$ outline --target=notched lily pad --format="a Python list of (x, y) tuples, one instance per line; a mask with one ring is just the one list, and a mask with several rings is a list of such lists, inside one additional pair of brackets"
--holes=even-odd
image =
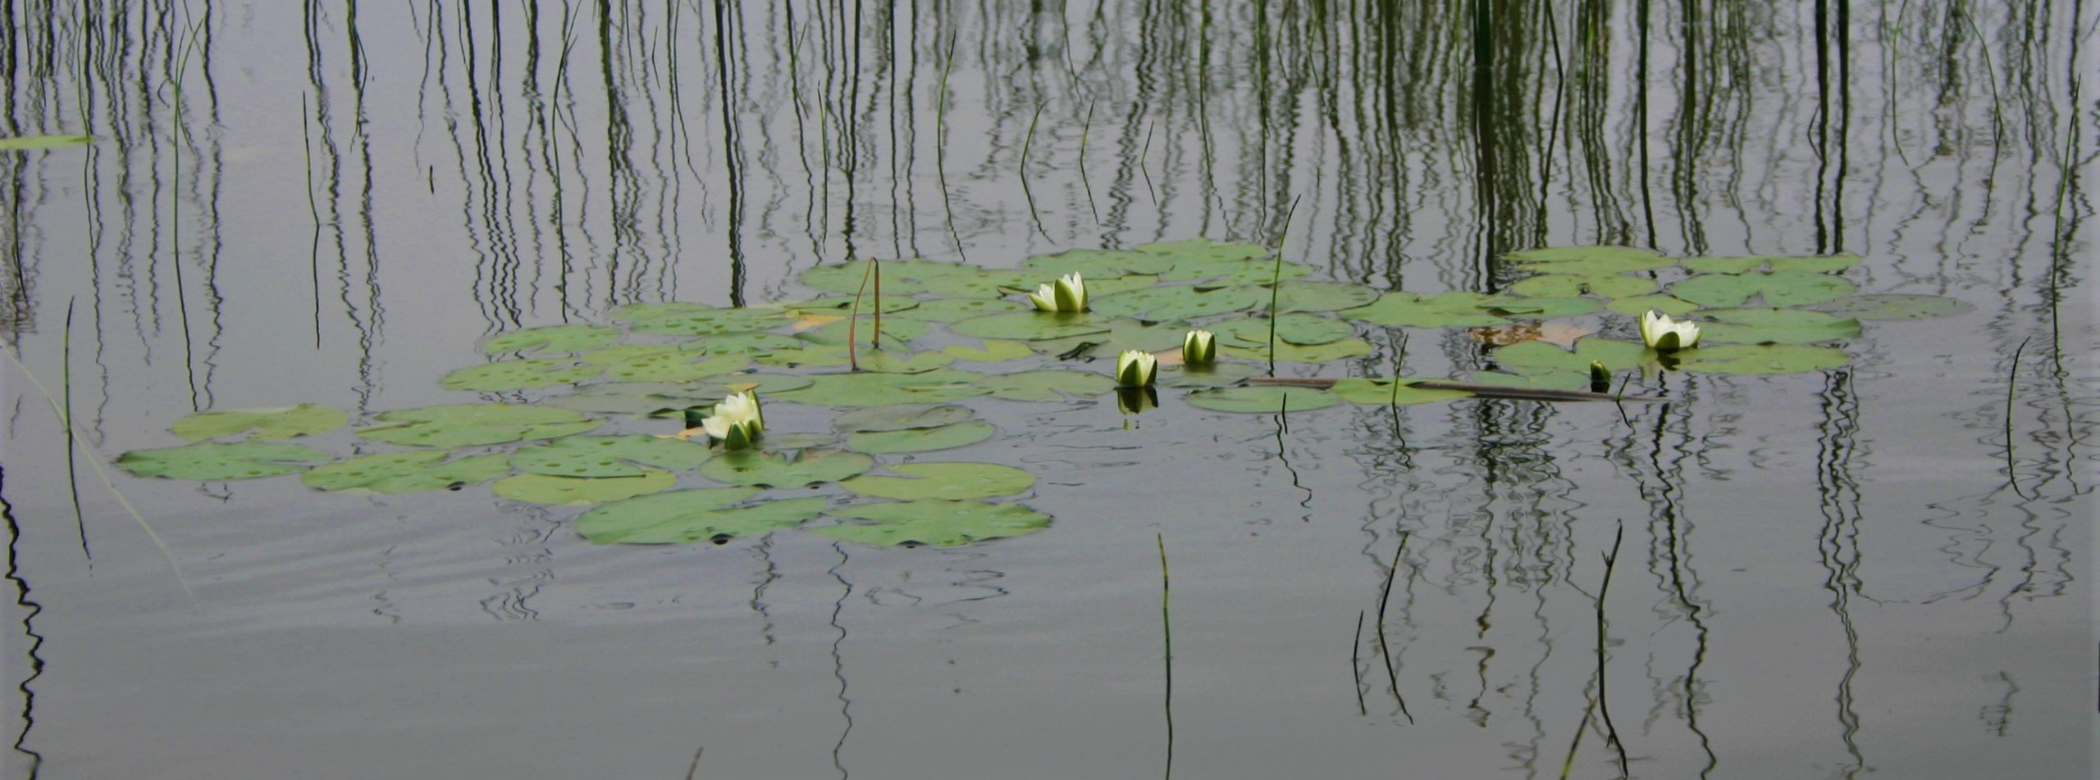
[(301, 404), (294, 407), (215, 411), (193, 414), (174, 423), (168, 430), (189, 442), (223, 437), (251, 431), (250, 440), (281, 440), (320, 434), (344, 425), (347, 421), (347, 414), (341, 410), (310, 404)]
[(1591, 296), (1614, 299), (1646, 294), (1654, 290), (1657, 285), (1654, 280), (1636, 276), (1606, 275), (1544, 274), (1517, 281), (1510, 288), (1511, 294), (1534, 298), (1568, 298)]
[(452, 371), (440, 380), (440, 385), (446, 389), (495, 392), (573, 384), (587, 380), (599, 374), (601, 366), (575, 363), (567, 360), (524, 359), (499, 361)]
[(377, 425), (356, 431), (364, 438), (401, 445), (445, 448), (499, 444), (525, 440), (553, 438), (586, 432), (600, 426), (600, 422), (568, 409), (502, 404), (461, 404), (392, 411), (376, 416)]
[(892, 454), (925, 452), (957, 448), (989, 439), (996, 433), (996, 428), (988, 423), (974, 419), (934, 428), (890, 431), (857, 432), (849, 435), (845, 447), (859, 452), (875, 454)]
[(997, 398), (1008, 400), (1034, 402), (1050, 402), (1062, 400), (1067, 397), (1088, 397), (1102, 394), (1114, 388), (1114, 380), (1105, 375), (1085, 372), (1058, 370), (1038, 370), (986, 377), (979, 383), (985, 392)]
[[(1348, 322), (1336, 318), (1300, 313), (1284, 313), (1273, 319), (1275, 336), (1280, 342), (1308, 346), (1332, 343), (1355, 335), (1357, 329)], [(1265, 348), (1268, 344), (1272, 320), (1266, 317), (1249, 317), (1216, 324), (1211, 328), (1225, 345), (1247, 348)], [(1178, 340), (1173, 346), (1179, 346)]]
[(1491, 307), (1506, 305), (1523, 306), (1526, 302), (1521, 299), (1505, 298), (1456, 291), (1426, 298), (1413, 293), (1396, 291), (1384, 294), (1374, 304), (1338, 312), (1342, 317), (1393, 327), (1441, 328), (1497, 325), (1505, 322), (1504, 317), (1487, 311)]
[(645, 470), (638, 476), (610, 477), (567, 477), (528, 473), (508, 477), (494, 483), (492, 489), (498, 496), (524, 502), (551, 505), (579, 505), (613, 501), (668, 490), (676, 484), (677, 478), (667, 471)]
[(951, 501), (930, 499), (904, 502), (886, 502), (855, 505), (832, 511), (833, 516), (864, 521), (812, 528), (811, 532), (839, 540), (878, 546), (919, 546), (954, 547), (980, 541), (1021, 536), (1047, 528), (1051, 520), (1048, 516), (1017, 504), (993, 504), (981, 501)]
[(591, 509), (576, 520), (576, 532), (596, 544), (688, 544), (706, 541), (721, 544), (735, 537), (757, 535), (794, 527), (820, 515), (829, 503), (828, 498), (814, 497), (765, 502), (750, 507), (730, 508), (759, 492), (753, 488), (698, 488), (648, 495), (605, 504)]
[(931, 499), (960, 500), (1015, 495), (1025, 492), (1035, 483), (1035, 478), (1025, 470), (995, 464), (960, 462), (923, 462), (890, 466), (889, 470), (901, 476), (860, 475), (839, 483), (848, 491), (873, 497), (906, 500)]
[(508, 458), (499, 454), (466, 457), (448, 461), (448, 451), (414, 450), (363, 456), (318, 466), (301, 475), (302, 482), (309, 487), (326, 491), (361, 489), (382, 494), (395, 494), (453, 489), (481, 483), (511, 473)]
[(1470, 392), (1458, 390), (1421, 388), (1412, 386), (1412, 382), (1420, 380), (1402, 380), (1396, 384), (1392, 379), (1376, 378), (1347, 378), (1339, 381), (1330, 389), (1332, 393), (1352, 403), (1371, 405), (1407, 405), (1448, 401), (1472, 396)]
[(1202, 285), (1153, 286), (1152, 287), (1107, 295), (1092, 299), (1091, 304), (1092, 311), (1111, 316), (1124, 316), (1153, 321), (1191, 319), (1246, 310), (1268, 300), (1259, 289), (1246, 285), (1228, 285), (1213, 287)]
[(552, 476), (581, 477), (624, 477), (641, 476), (647, 471), (642, 465), (671, 470), (693, 470), (709, 458), (711, 451), (705, 443), (645, 435), (569, 436), (544, 445), (521, 448), (510, 457), (510, 464), (522, 472)]
[(484, 345), (484, 351), (491, 355), (518, 352), (550, 354), (573, 354), (600, 348), (618, 341), (621, 332), (616, 328), (585, 323), (534, 328), (497, 335)]
[(605, 368), (606, 376), (618, 382), (687, 382), (741, 371), (751, 364), (750, 356), (740, 354), (712, 355), (696, 358), (693, 352), (681, 350), (672, 352), (653, 354), (610, 365)]
[(1156, 275), (1168, 270), (1174, 266), (1173, 258), (1159, 254), (1122, 250), (1073, 249), (1057, 253), (1030, 257), (1022, 263), (1022, 268), (1041, 276), (1045, 282), (1070, 273), (1080, 273), (1083, 278), (1096, 276), (1107, 277), (1129, 274)]
[(970, 419), (974, 413), (967, 407), (949, 404), (898, 404), (859, 409), (841, 414), (833, 420), (834, 428), (844, 433), (901, 431), (941, 427)]
[(1296, 281), (1283, 283), (1275, 294), (1278, 312), (1325, 312), (1358, 307), (1370, 304), (1380, 296), (1378, 291), (1362, 285), (1343, 282), (1309, 282)]
[(1611, 246), (1576, 246), (1532, 249), (1509, 253), (1507, 259), (1518, 262), (1525, 269), (1544, 273), (1590, 275), (1609, 275), (1668, 267), (1676, 263), (1650, 250)]
[(1855, 289), (1852, 283), (1840, 277), (1804, 271), (1774, 271), (1769, 273), (1723, 274), (1700, 274), (1672, 284), (1668, 292), (1674, 297), (1710, 308), (1741, 307), (1754, 298), (1760, 298), (1766, 307), (1783, 308), (1823, 302), (1849, 294)]
[(960, 335), (984, 338), (1033, 341), (1103, 333), (1109, 330), (1106, 320), (1086, 313), (1054, 313), (1027, 311), (967, 319), (951, 324), (950, 330)]
[(170, 448), (139, 450), (124, 453), (115, 464), (136, 476), (201, 481), (215, 481), (266, 477), (303, 471), (309, 464), (331, 460), (329, 453), (298, 445), (245, 441), (233, 443), (204, 442)]
[(892, 373), (824, 374), (810, 376), (812, 383), (806, 388), (775, 393), (769, 398), (817, 405), (858, 407), (905, 403), (934, 403), (958, 400), (985, 394), (988, 390), (982, 384), (984, 375), (952, 369), (937, 369), (918, 374)]
[(1664, 364), (1686, 371), (1723, 374), (1778, 374), (1811, 372), (1840, 367), (1850, 362), (1847, 353), (1827, 346), (1777, 345), (1733, 345), (1699, 348), (1677, 352)]
[(863, 472), (874, 466), (873, 459), (863, 454), (833, 450), (804, 450), (795, 458), (785, 454), (744, 450), (725, 453), (703, 464), (699, 470), (704, 476), (728, 484), (791, 489), (829, 482), (835, 482)]
[(1859, 320), (1818, 311), (1798, 309), (1718, 309), (1701, 311), (1701, 315), (1714, 321), (1703, 326), (1703, 342), (1803, 344), (1846, 340), (1860, 335), (1861, 327)]

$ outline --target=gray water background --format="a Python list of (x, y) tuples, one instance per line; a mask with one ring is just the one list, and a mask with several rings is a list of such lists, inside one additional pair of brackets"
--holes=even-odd
[[(2093, 760), (2091, 204), (2094, 10), (2081, 2), (1571, 2), (990, 4), (255, 2), (51, 3), (0, 2), (0, 134), (93, 133), (90, 147), (0, 155), (0, 328), (8, 343), (1, 487), (10, 534), (5, 643), (10, 776), (204, 778), (784, 778), (1411, 776), (1574, 777), (2091, 777)], [(1029, 468), (1053, 527), (1035, 536), (951, 550), (863, 548), (790, 532), (722, 547), (593, 547), (569, 529), (575, 511), (509, 503), (478, 490), (380, 498), (308, 491), (291, 478), (201, 485), (96, 474), (118, 452), (172, 443), (164, 427), (195, 410), (322, 403), (361, 414), (474, 398), (436, 385), (495, 332), (590, 321), (629, 301), (759, 303), (808, 295), (790, 280), (817, 263), (915, 255), (1005, 268), (1034, 253), (1197, 237), (1268, 242), (1331, 278), (1415, 291), (1489, 290), (1511, 278), (1498, 255), (1534, 245), (1631, 244), (1678, 255), (1859, 253), (1861, 290), (1955, 296), (1975, 309), (1954, 319), (1870, 323), (1842, 370), (1772, 377), (1669, 376), (1671, 404), (1617, 408), (1487, 400), (1262, 416), (1213, 415), (1175, 403), (1131, 419), (1105, 399), (1050, 406), (973, 402), (1006, 436), (959, 454)], [(1485, 365), (1465, 332), (1417, 331), (1346, 372), (1449, 377)], [(1595, 595), (1621, 527), (1601, 667)], [(778, 404), (774, 426), (822, 430), (827, 412)], [(1171, 560), (1171, 689), (1161, 606), (1160, 542)], [(46, 394), (69, 405), (84, 437), (71, 449)], [(1398, 552), (1383, 644), (1372, 619)]]

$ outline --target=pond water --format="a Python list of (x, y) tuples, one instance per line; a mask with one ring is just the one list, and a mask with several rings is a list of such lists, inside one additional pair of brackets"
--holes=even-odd
[[(0, 3), (0, 137), (91, 134), (89, 144), (0, 153), (7, 531), (9, 775), (33, 777), (1246, 777), (1394, 772), (1433, 777), (2091, 777), (2094, 760), (2092, 201), (2091, 12), (2076, 3), (2014, 2), (1205, 4), (265, 3)], [(421, 463), (401, 470), (457, 488), (397, 493), (309, 488), (311, 477), (154, 479), (116, 459), (186, 444), (171, 428), (199, 412), (316, 404), (348, 415), (292, 442), (334, 459), (409, 449), (359, 434), (389, 412), (485, 401), (561, 410), (607, 378), (541, 383), (470, 367), (519, 358), (496, 336), (542, 326), (602, 324), (633, 344), (681, 343), (647, 317), (742, 307), (769, 314), (753, 375), (838, 375), (838, 326), (873, 321), (839, 305), (861, 258), (925, 258), (994, 282), (948, 293), (893, 263), (886, 334), (982, 375), (1048, 368), (1093, 376), (940, 398), (993, 433), (950, 450), (872, 455), (892, 475), (932, 461), (1010, 466), (1032, 479), (992, 503), (1028, 520), (998, 538), (894, 546), (841, 531), (869, 501), (833, 482), (765, 490), (818, 508), (778, 528), (618, 544), (570, 506)], [(1259, 413), (1217, 411), (1184, 368), (1164, 367), (1155, 404), (1108, 391), (1114, 351), (933, 321), (917, 338), (906, 306), (1014, 305), (1081, 257), (1065, 250), (1112, 250), (1091, 277), (1096, 312), (1228, 328), (1324, 281), (1400, 308), (1483, 293), (1468, 323), (1304, 308), (1293, 327), (1343, 327), (1329, 353), (1269, 364), (1257, 324), (1226, 350), (1232, 376), (1433, 378), (1566, 386), (1517, 355), (1618, 342), (1624, 404), (1472, 396), (1396, 405), (1297, 386), (1241, 392)], [(1856, 331), (1741, 337), (1835, 359), (1778, 373), (1661, 365), (1598, 277), (1674, 294), (1793, 273), (1813, 306), (1864, 300)], [(882, 393), (854, 388), (814, 397), (761, 384), (769, 448), (835, 443), (838, 415)], [(1546, 294), (1524, 249), (1639, 247), (1654, 264), (1576, 275), (1584, 286)], [(676, 434), (678, 419), (589, 410), (611, 434)], [(666, 476), (682, 488), (719, 487), (724, 454)], [(1244, 254), (1220, 277), (1180, 274), (1196, 251)], [(1198, 295), (1246, 295), (1232, 307), (1161, 312)], [(1736, 301), (1693, 311), (1719, 342)], [(1729, 256), (1815, 258), (1733, 269)], [(507, 440), (464, 455), (519, 453)]]

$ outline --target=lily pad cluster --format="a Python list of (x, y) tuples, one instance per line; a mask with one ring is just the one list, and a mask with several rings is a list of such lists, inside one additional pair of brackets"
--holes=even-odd
[[(589, 507), (576, 519), (576, 532), (596, 543), (690, 543), (796, 529), (857, 543), (950, 546), (1031, 533), (1049, 526), (1050, 516), (1012, 500), (1031, 491), (1035, 479), (1023, 470), (988, 462), (918, 460), (922, 454), (991, 442), (1000, 432), (965, 401), (1067, 403), (1116, 391), (1114, 357), (1131, 351), (1159, 356), (1156, 385), (1195, 408), (1240, 414), (1306, 411), (1343, 404), (1398, 405), (1445, 401), (1469, 394), (1380, 377), (1342, 378), (1331, 387), (1251, 385), (1243, 381), (1273, 364), (1320, 365), (1373, 353), (1365, 334), (1375, 328), (1463, 328), (1491, 334), (1493, 370), (1475, 373), (1475, 382), (1554, 388), (1588, 387), (1591, 369), (1756, 374), (1816, 371), (1846, 364), (1842, 343), (1860, 334), (1863, 320), (1948, 316), (1965, 310), (1958, 302), (1926, 296), (1860, 295), (1843, 275), (1856, 256), (1668, 259), (1640, 249), (1593, 247), (1532, 250), (1507, 256), (1510, 281), (1498, 292), (1419, 293), (1308, 279), (1311, 266), (1281, 261), (1262, 246), (1197, 240), (1118, 250), (1076, 250), (1028, 258), (1014, 270), (923, 260), (861, 261), (809, 269), (800, 281), (826, 294), (807, 300), (732, 309), (685, 302), (631, 304), (614, 311), (611, 323), (562, 325), (501, 334), (484, 345), (492, 360), (447, 374), (443, 386), (505, 400), (383, 412), (354, 428), (359, 454), (344, 458), (286, 439), (320, 439), (349, 423), (341, 411), (311, 406), (197, 414), (171, 429), (191, 445), (125, 453), (118, 465), (140, 476), (212, 481), (296, 474), (312, 489), (405, 493), (489, 484), (496, 495), (521, 502)], [(836, 410), (825, 430), (768, 429), (755, 448), (729, 451), (677, 435), (685, 411), (748, 390), (766, 400)], [(1697, 347), (1660, 355), (1632, 339), (1588, 334), (1620, 332), (1650, 309), (1699, 322), (1705, 334)], [(1215, 334), (1216, 363), (1177, 366), (1187, 334), (1196, 327)], [(1576, 334), (1565, 348), (1532, 336), (1550, 329)], [(1148, 407), (1117, 398), (1127, 413)]]

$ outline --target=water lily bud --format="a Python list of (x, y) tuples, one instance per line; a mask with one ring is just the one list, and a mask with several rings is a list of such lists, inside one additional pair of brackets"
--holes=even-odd
[(760, 406), (754, 391), (744, 391), (730, 394), (715, 406), (714, 415), (725, 417), (731, 424), (750, 424), (753, 434), (763, 433), (764, 427)]
[(1659, 353), (1670, 353), (1679, 349), (1695, 347), (1700, 337), (1700, 329), (1698, 325), (1689, 321), (1679, 322), (1656, 310), (1651, 310), (1642, 317), (1640, 331), (1645, 344)]
[(1087, 294), (1080, 273), (1075, 272), (1058, 279), (1055, 291), (1055, 301), (1058, 312), (1083, 312), (1088, 310)]
[(1611, 374), (1605, 365), (1598, 361), (1592, 361), (1589, 366), (1590, 382), (1590, 388), (1592, 392), (1601, 393), (1610, 391)]
[(1115, 379), (1120, 387), (1147, 387), (1153, 384), (1155, 378), (1157, 361), (1150, 353), (1139, 350), (1128, 350), (1119, 355)]
[(1182, 353), (1184, 365), (1206, 365), (1215, 361), (1215, 341), (1213, 333), (1205, 330), (1191, 330), (1185, 336)]
[(1039, 311), (1050, 312), (1058, 312), (1058, 305), (1056, 301), (1056, 295), (1053, 285), (1047, 283), (1039, 286), (1037, 291), (1028, 295), (1031, 301)]

